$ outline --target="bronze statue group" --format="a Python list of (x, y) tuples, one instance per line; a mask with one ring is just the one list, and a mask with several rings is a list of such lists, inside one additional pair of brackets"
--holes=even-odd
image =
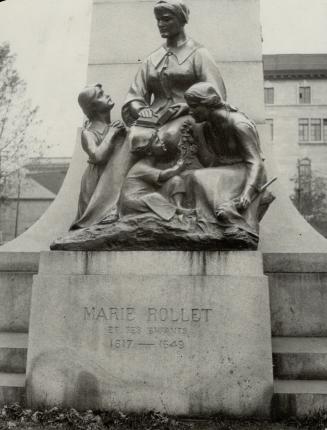
[(109, 226), (118, 221), (128, 221), (140, 217), (149, 217), (156, 222), (168, 224), (174, 220), (182, 222), (189, 219), (214, 235), (216, 230), (227, 237), (241, 234), (251, 238), (251, 244), (258, 242), (259, 222), (274, 197), (264, 188), (267, 178), (256, 125), (246, 115), (230, 105), (227, 100), (225, 85), (217, 66), (208, 50), (187, 36), (184, 30), (189, 18), (189, 10), (182, 0), (160, 0), (155, 3), (154, 13), (161, 37), (165, 39), (165, 43), (148, 57), (140, 67), (131, 85), (122, 109), (122, 121), (111, 122), (110, 114), (114, 103), (99, 84), (86, 87), (79, 95), (78, 102), (88, 120), (82, 132), (81, 139), (82, 146), (89, 158), (87, 168), (82, 179), (77, 215), (70, 230), (77, 230), (100, 224)]

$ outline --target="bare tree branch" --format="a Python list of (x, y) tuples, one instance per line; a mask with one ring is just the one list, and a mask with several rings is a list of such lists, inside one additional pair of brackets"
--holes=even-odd
[(40, 153), (40, 148), (44, 141), (38, 137), (38, 127), (40, 123), (37, 118), (38, 107), (33, 107), (30, 99), (26, 98), (26, 84), (20, 77), (15, 67), (16, 56), (12, 54), (8, 43), (0, 44), (0, 199), (6, 191), (5, 184), (11, 182), (7, 179), (14, 175), (27, 161), (32, 152)]

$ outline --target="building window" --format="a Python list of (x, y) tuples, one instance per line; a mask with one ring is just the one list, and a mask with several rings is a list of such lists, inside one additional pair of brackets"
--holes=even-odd
[(299, 142), (302, 143), (327, 143), (327, 118), (312, 118), (310, 119), (306, 118), (302, 118), (298, 120)]
[(310, 104), (311, 102), (311, 88), (308, 86), (300, 86), (299, 89), (299, 103), (302, 104)]
[(269, 127), (270, 135), (270, 140), (273, 141), (274, 137), (274, 128), (273, 119), (266, 119), (266, 122)]
[(323, 119), (323, 141), (326, 142), (327, 142), (327, 119)]
[(274, 104), (274, 88), (264, 88), (264, 103), (267, 104)]
[(311, 119), (311, 141), (314, 142), (320, 141), (322, 140), (321, 125), (321, 119)]
[(301, 142), (305, 142), (309, 141), (309, 120), (307, 119), (299, 119), (299, 141)]

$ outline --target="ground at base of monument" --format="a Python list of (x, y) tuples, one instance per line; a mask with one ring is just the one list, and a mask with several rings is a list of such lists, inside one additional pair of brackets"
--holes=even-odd
[(66, 410), (55, 408), (48, 410), (37, 411), (28, 409), (24, 409), (18, 404), (8, 406), (4, 406), (1, 411), (0, 418), (0, 429), (35, 430), (52, 430), (56, 429), (71, 430), (79, 429), (88, 430), (142, 430), (146, 429), (167, 430), (297, 430), (325, 430), (325, 423), (322, 419), (321, 414), (310, 418), (307, 422), (293, 421), (273, 422), (247, 418), (243, 420), (224, 417), (216, 417), (209, 419), (198, 419), (194, 418), (182, 419), (171, 417), (153, 412), (142, 414), (123, 414), (119, 412), (92, 412), (94, 411), (79, 412), (74, 409), (66, 409)]
[(175, 216), (171, 221), (166, 221), (145, 215), (126, 217), (109, 224), (100, 224), (70, 232), (69, 234), (54, 241), (49, 248), (53, 250), (94, 251), (117, 250), (208, 250), (257, 250), (258, 236), (236, 227), (223, 228), (216, 224), (201, 220), (193, 216)]

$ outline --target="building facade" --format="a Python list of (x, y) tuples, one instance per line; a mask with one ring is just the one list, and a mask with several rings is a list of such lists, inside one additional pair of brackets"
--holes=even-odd
[[(264, 71), (264, 92), (265, 98), (266, 120), (270, 127), (270, 140), (283, 174), (291, 178), (298, 174), (297, 160), (307, 158), (311, 160), (312, 171), (318, 176), (327, 176), (327, 54), (286, 54), (282, 55), (263, 55)], [(293, 192), (294, 182), (288, 180), (289, 194)]]
[(318, 231), (327, 237), (327, 78), (327, 54), (297, 54), (287, 55), (267, 55), (263, 57), (264, 71), (264, 91), (266, 119), (270, 132), (270, 142), (273, 146), (284, 184), (287, 186), (287, 190), (297, 208)]

